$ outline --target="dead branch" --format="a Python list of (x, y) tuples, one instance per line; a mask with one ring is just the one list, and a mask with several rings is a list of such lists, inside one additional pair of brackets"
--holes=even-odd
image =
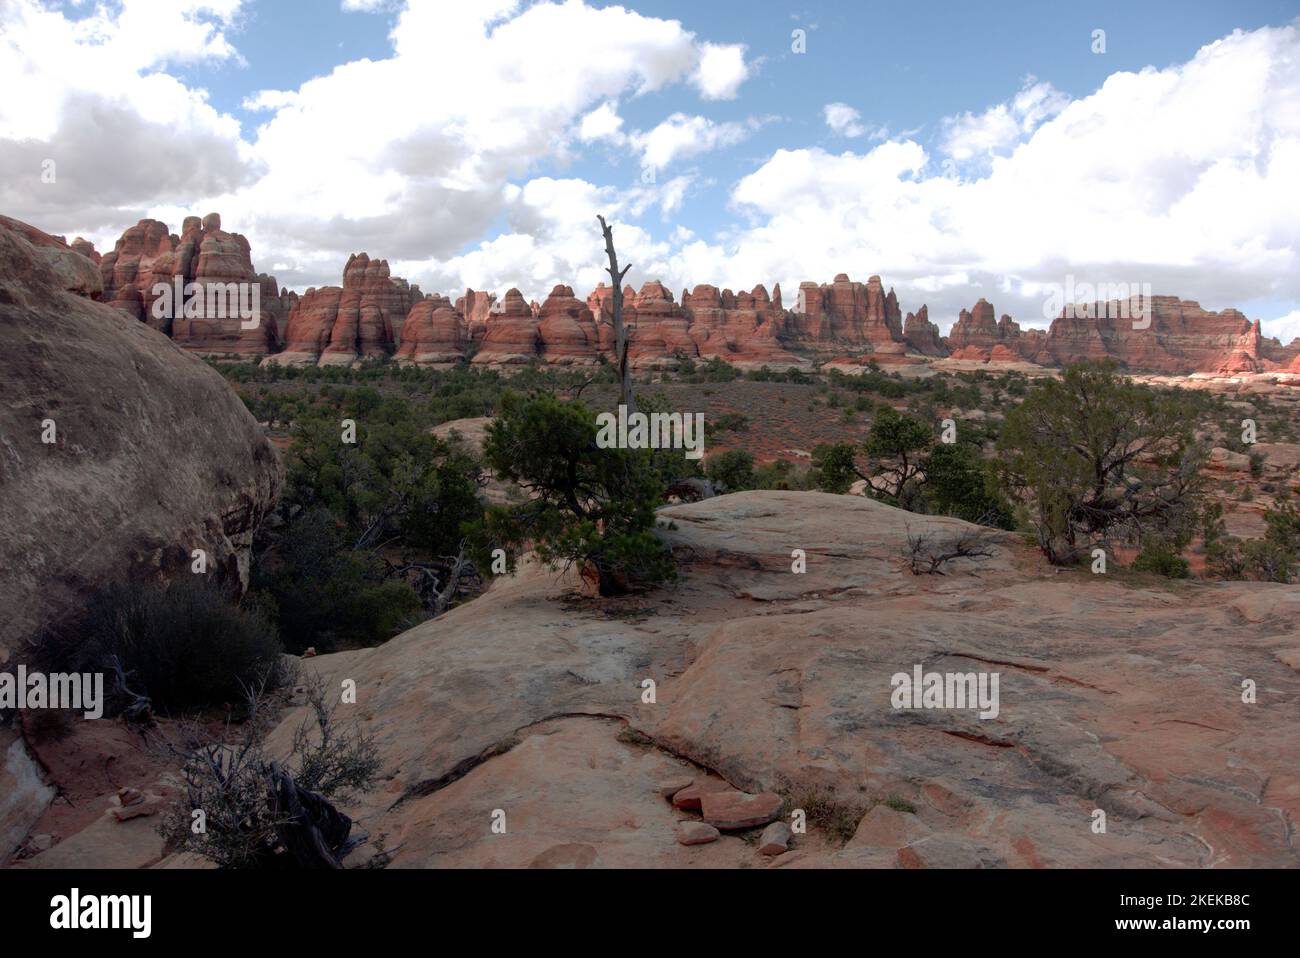
[(948, 562), (958, 559), (968, 559), (979, 560), (991, 557), (995, 554), (988, 534), (978, 529), (965, 530), (941, 539), (931, 532), (913, 534), (909, 529), (907, 533), (907, 545), (903, 554), (913, 575), (932, 574), (943, 575), (942, 566)]

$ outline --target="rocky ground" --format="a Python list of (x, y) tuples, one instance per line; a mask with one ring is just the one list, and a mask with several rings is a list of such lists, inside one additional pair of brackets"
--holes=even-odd
[[(809, 493), (743, 493), (664, 511), (685, 575), (675, 589), (615, 602), (581, 597), (553, 572), (533, 567), (495, 585), (486, 595), (373, 650), (312, 660), (329, 682), (357, 681), (356, 717), (383, 755), (383, 784), (353, 810), (398, 866), (853, 866), (908, 867), (1295, 866), (1294, 819), (1300, 806), (1300, 722), (1297, 718), (1300, 592), (1282, 585), (1175, 583), (1055, 572), (1013, 535), (1001, 536), (993, 558), (940, 576), (912, 576), (898, 558), (909, 529), (959, 527), (958, 521), (918, 517), (866, 500)], [(700, 778), (721, 778), (732, 790), (784, 799), (781, 816), (805, 808), (811, 825), (782, 855), (761, 854), (758, 825), (698, 846), (678, 842), (679, 822), (700, 820), (700, 813), (675, 807), (664, 794)], [(1002, 712), (990, 721), (964, 711), (894, 711), (889, 677), (918, 664), (928, 671), (998, 671)], [(807, 574), (791, 572), (792, 549), (807, 551)], [(642, 702), (645, 679), (656, 682), (655, 704)], [(1255, 682), (1258, 700), (1242, 703), (1245, 679)], [(1092, 831), (1098, 808), (1108, 816), (1104, 835)], [(301, 716), (289, 715), (278, 734), (282, 741)], [(491, 827), (504, 811), (505, 834)]]
[[(905, 513), (864, 498), (755, 491), (664, 509), (665, 534), (683, 566), (679, 584), (647, 595), (607, 601), (582, 594), (569, 577), (529, 564), (479, 597), (378, 647), (303, 660), (332, 687), (355, 680), (358, 700), (339, 713), (373, 737), (382, 761), (381, 781), (348, 810), (370, 838), (347, 862), (386, 861), (390, 867), (1118, 867), (1295, 866), (1294, 819), (1300, 808), (1300, 633), (1300, 592), (1291, 586), (1251, 583), (1219, 584), (1055, 571), (1014, 534), (996, 533), (992, 558), (951, 564), (942, 576), (913, 576), (900, 557), (909, 533), (962, 530), (962, 522)], [(48, 779), (66, 790), (35, 826), (19, 867), (189, 867), (200, 863), (163, 850), (152, 815), (177, 782), (116, 724), (78, 723), (70, 736), (34, 749)], [(890, 677), (918, 665), (926, 671), (999, 673), (1000, 712), (990, 720), (966, 710), (894, 710)], [(291, 708), (271, 740), (284, 750), (304, 714)], [(801, 808), (809, 827), (790, 836), (781, 827)], [(795, 548), (806, 553), (807, 572), (791, 571)], [(1256, 702), (1242, 702), (1243, 680), (1254, 682)], [(1098, 809), (1106, 814), (1106, 832), (1093, 831)]]

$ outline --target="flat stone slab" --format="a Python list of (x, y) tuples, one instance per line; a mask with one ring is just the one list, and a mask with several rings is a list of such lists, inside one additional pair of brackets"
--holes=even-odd
[(725, 781), (719, 778), (700, 778), (690, 785), (674, 794), (672, 800), (673, 806), (679, 809), (697, 811), (701, 810), (701, 800), (704, 794), (731, 791), (735, 791), (733, 787)]
[(722, 830), (736, 830), (760, 826), (773, 821), (780, 812), (783, 802), (780, 796), (770, 793), (751, 794), (733, 790), (707, 793), (701, 797), (701, 809), (704, 820)]

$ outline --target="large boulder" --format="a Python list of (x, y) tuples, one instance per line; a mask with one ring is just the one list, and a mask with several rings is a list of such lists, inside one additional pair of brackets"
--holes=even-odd
[(32, 236), (34, 228), (0, 221), (0, 377), (5, 401), (0, 404), (0, 591), (7, 607), (0, 623), (0, 664), (42, 629), (76, 616), (89, 594), (107, 582), (129, 578), (161, 579), (190, 568), (192, 549), (206, 550), (208, 571), (235, 591), (246, 584), (251, 536), (278, 496), (284, 474), (273, 448), (222, 376), (160, 334), (122, 311), (86, 298), (99, 274), (91, 261), (70, 249)]

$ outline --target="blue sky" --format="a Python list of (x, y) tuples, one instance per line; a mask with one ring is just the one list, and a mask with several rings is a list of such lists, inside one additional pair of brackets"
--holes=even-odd
[[(0, 105), (1, 211), (104, 246), (137, 219), (221, 210), (226, 227), (249, 234), (257, 264), (296, 288), (334, 281), (348, 253), (365, 249), (431, 290), (517, 285), (533, 298), (564, 280), (584, 294), (598, 275), (599, 238), (584, 226), (603, 210), (617, 219), (638, 281), (660, 277), (674, 289), (704, 281), (735, 286), (881, 273), (912, 310), (925, 301), (941, 327), (982, 294), (1026, 325), (1044, 325), (1042, 287), (1065, 278), (1140, 280), (1215, 308), (1237, 305), (1286, 338), (1300, 334), (1300, 227), (1285, 225), (1297, 202), (1280, 173), (1296, 143), (1296, 0), (1111, 3), (814, 2), (633, 0), (616, 17), (611, 4), (482, 0), (454, 5), (353, 0), (125, 0), (108, 4), (14, 1), (0, 17), (0, 78), (43, 86), (29, 101)], [(60, 191), (33, 189), (12, 174), (41, 154), (65, 160)], [(792, 53), (792, 30), (806, 29), (807, 53)], [(1105, 53), (1092, 52), (1093, 30), (1105, 29)], [(705, 77), (708, 50), (723, 51)]]

